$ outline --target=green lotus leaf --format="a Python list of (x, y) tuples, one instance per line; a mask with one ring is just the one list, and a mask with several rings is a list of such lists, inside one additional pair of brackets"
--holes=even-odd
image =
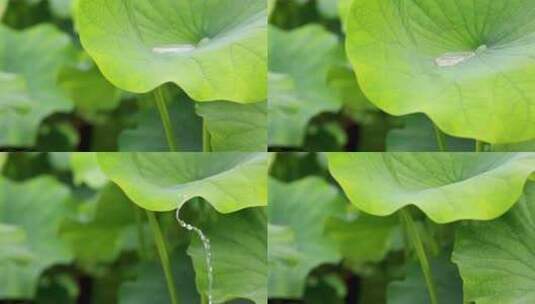
[(344, 32), (346, 28), (346, 26), (347, 18), (351, 4), (352, 0), (338, 0), (338, 14), (340, 17), (340, 18)]
[(279, 257), (271, 255), (268, 286), (268, 291), (270, 298), (299, 299), (303, 296), (306, 278), (312, 269), (324, 263), (336, 263), (340, 258), (335, 242), (325, 235), (324, 231), (327, 219), (335, 213), (342, 205), (338, 204), (338, 191), (334, 186), (317, 177), (309, 177), (287, 184), (273, 179), (269, 179), (269, 197), (268, 216), (270, 224), (291, 229), (294, 239), (284, 243), (291, 245), (286, 251), (292, 254), (287, 257)]
[(468, 222), (458, 227), (452, 260), (458, 265), (464, 284), (464, 301), (479, 304), (487, 304), (496, 303), (505, 304), (528, 303), (535, 301), (535, 288), (533, 260), (535, 259), (535, 231), (533, 227), (533, 219), (535, 215), (535, 184), (531, 181), (526, 187), (524, 195), (510, 211), (500, 218), (490, 222)]
[[(70, 18), (73, 9), (74, 3), (78, 0), (48, 0), (48, 7), (53, 16), (64, 19)], [(34, 6), (45, 1), (41, 0), (25, 0), (21, 1), (29, 4)]]
[(276, 6), (276, 1), (278, 0), (267, 0), (268, 6), (268, 15), (270, 16), (274, 10)]
[(0, 252), (0, 299), (30, 299), (34, 297), (40, 275), (47, 268), (55, 264), (68, 263), (73, 257), (68, 247), (59, 237), (59, 230), (61, 222), (68, 212), (66, 204), (69, 194), (69, 189), (51, 177), (42, 176), (20, 183), (10, 181), (0, 176), (0, 240), (2, 244)]
[(8, 155), (6, 152), (0, 152), (0, 172), (1, 172), (6, 161), (7, 161)]
[(56, 79), (60, 69), (71, 57), (72, 46), (68, 36), (50, 25), (41, 25), (22, 31), (15, 31), (0, 25), (0, 90), (0, 129), (4, 130), (0, 135), (0, 145), (16, 147), (31, 146), (35, 144), (38, 127), (44, 118), (55, 112), (66, 112), (72, 110), (72, 104), (56, 85)]
[[(162, 123), (160, 113), (155, 107), (151, 107), (137, 114), (134, 119), (136, 123), (136, 127), (122, 131), (119, 137), (119, 150), (137, 152), (145, 151), (150, 152), (162, 152), (169, 151), (169, 146)], [(175, 138), (175, 142), (179, 151), (184, 152), (191, 152), (202, 151), (202, 119), (196, 115), (194, 103), (190, 99), (185, 96), (173, 96), (172, 101), (168, 106), (168, 110), (171, 120), (172, 127)]]
[(72, 170), (74, 184), (78, 185), (85, 184), (92, 188), (96, 189), (100, 188), (105, 185), (108, 181), (107, 177), (101, 170), (98, 164), (96, 154), (97, 153), (88, 152), (84, 153), (74, 153), (70, 154), (69, 164)]
[(371, 104), (362, 91), (359, 86), (356, 79), (355, 74), (344, 58), (346, 54), (342, 53), (338, 55), (341, 57), (340, 63), (332, 67), (329, 71), (327, 77), (327, 82), (332, 91), (337, 93), (338, 97), (342, 102), (345, 108), (354, 113), (356, 112), (377, 111), (377, 108), (372, 104)]
[[(425, 115), (419, 114), (415, 114), (402, 117), (403, 127), (390, 130), (387, 135), (386, 140), (386, 150), (390, 152), (425, 152), (440, 151), (437, 142), (436, 135), (433, 124)], [(475, 142), (471, 140), (453, 137), (444, 135), (445, 140), (446, 138), (447, 151), (465, 151), (467, 152), (475, 150)]]
[(362, 89), (372, 102), (390, 114), (399, 115), (421, 112), (427, 114), (440, 129), (453, 136), (471, 138), (491, 143), (512, 143), (534, 139), (535, 103), (535, 63), (532, 59), (535, 48), (535, 36), (532, 21), (535, 17), (534, 2), (521, 0), (511, 2), (491, 0), (469, 1), (432, 0), (428, 1), (356, 0), (351, 3), (347, 19), (347, 48), (349, 57), (356, 70)]
[(84, 219), (83, 221), (71, 219), (65, 221), (61, 227), (61, 238), (70, 244), (72, 250), (75, 254), (78, 262), (89, 265), (94, 265), (99, 262), (112, 262), (117, 258), (124, 246), (127, 229), (135, 224), (134, 217), (134, 210), (129, 200), (118, 187), (113, 184), (109, 184), (106, 188), (103, 189), (95, 203), (95, 213), (91, 219)]
[[(140, 264), (136, 272), (137, 276), (136, 281), (129, 281), (122, 284), (119, 290), (119, 304), (171, 303), (165, 279), (164, 273), (160, 264), (155, 262), (147, 262)], [(186, 255), (185, 248), (179, 247), (170, 254), (171, 264), (175, 285), (180, 303), (189, 304), (199, 304), (200, 300), (194, 282), (194, 272), (191, 259)]]
[(22, 265), (26, 264), (36, 259), (36, 258), (29, 249), (27, 243), (27, 235), (25, 230), (19, 226), (9, 225), (4, 224), (0, 223), (0, 259), (1, 263), (7, 263), (11, 262)]
[(32, 101), (24, 77), (16, 74), (0, 73), (0, 113), (2, 112), (13, 111), (22, 114), (29, 111), (32, 105)]
[(102, 170), (109, 178), (119, 186), (132, 201), (143, 208), (155, 211), (167, 211), (179, 208), (190, 199), (196, 197), (202, 197), (218, 211), (222, 213), (230, 213), (244, 208), (258, 206), (264, 206), (268, 203), (266, 196), (267, 154), (263, 153), (98, 153), (98, 160)]
[(120, 104), (120, 91), (114, 87), (105, 79), (94, 65), (86, 61), (81, 63), (76, 66), (68, 66), (63, 68), (58, 75), (58, 84), (69, 96), (74, 103), (77, 111), (85, 117), (91, 118), (96, 115), (100, 111), (109, 111), (114, 109)]
[(304, 140), (306, 127), (310, 119), (323, 112), (334, 112), (340, 110), (341, 102), (335, 92), (331, 91), (327, 83), (327, 76), (330, 68), (336, 59), (336, 54), (339, 44), (336, 36), (318, 25), (308, 25), (289, 32), (284, 31), (272, 26), (269, 30), (269, 82), (270, 86), (268, 102), (269, 108), (269, 141), (271, 145), (280, 146), (301, 146)]
[(339, 17), (338, 16), (338, 4), (339, 0), (317, 0), (317, 8), (320, 14), (324, 17), (330, 19)]
[(325, 230), (326, 235), (335, 241), (337, 248), (344, 258), (352, 265), (368, 262), (378, 262), (385, 257), (392, 246), (393, 235), (398, 223), (396, 217), (380, 217), (372, 216), (362, 213), (349, 212), (351, 213), (344, 213), (328, 219)]
[(278, 225), (268, 224), (268, 236), (269, 234), (268, 243), (268, 262), (274, 265), (269, 267), (271, 268), (281, 267), (275, 264), (282, 263), (286, 266), (295, 266), (299, 262), (300, 256), (294, 231), (291, 227)]
[(197, 113), (203, 118), (210, 136), (211, 151), (230, 151), (253, 152), (267, 151), (267, 103), (265, 102), (247, 105), (243, 105), (227, 102), (213, 102), (211, 103), (203, 103), (197, 104)]
[(364, 212), (380, 216), (389, 215), (408, 205), (415, 205), (435, 222), (444, 223), (465, 219), (487, 220), (495, 218), (506, 212), (521, 196), (524, 185), (529, 177), (535, 170), (535, 154), (531, 153), (435, 153), (386, 153), (382, 154), (364, 153), (328, 153), (329, 169), (332, 175), (339, 183), (352, 203)]
[(259, 102), (266, 99), (267, 48), (266, 43), (267, 6), (265, 0), (158, 0), (148, 2), (144, 0), (79, 0), (76, 11), (81, 41), (84, 47), (93, 58), (105, 76), (114, 84), (122, 89), (133, 92), (142, 93), (150, 91), (166, 82), (174, 82), (188, 93), (191, 98), (198, 101), (228, 100), (242, 103)]
[[(422, 273), (421, 268), (417, 261), (408, 264), (404, 280), (400, 281), (394, 281), (389, 284), (387, 290), (387, 304), (422, 304), (431, 303), (424, 276)], [(430, 260), (430, 265), (433, 271), (432, 273), (435, 286), (440, 303), (459, 304), (463, 304), (462, 289), (462, 283), (456, 266), (450, 262), (447, 255), (441, 255)]]
[(72, 13), (74, 4), (77, 0), (49, 0), (49, 6), (52, 13), (57, 17), (65, 19), (70, 18)]
[(1, 20), (5, 11), (7, 10), (8, 0), (0, 0), (0, 20)]
[(535, 139), (529, 141), (511, 144), (500, 144), (494, 145), (492, 146), (492, 150), (498, 152), (528, 152), (535, 151)]
[[(213, 259), (213, 287), (212, 294), (214, 303), (225, 303), (233, 299), (249, 299), (258, 304), (267, 304), (267, 292), (266, 288), (268, 268), (267, 255), (267, 217), (264, 208), (250, 208), (228, 215), (218, 215), (216, 220), (201, 227), (210, 241)], [(198, 288), (205, 296), (207, 289), (206, 258), (204, 250), (199, 238), (194, 238), (188, 250), (188, 254), (192, 257), (194, 267), (196, 274), (196, 281)]]

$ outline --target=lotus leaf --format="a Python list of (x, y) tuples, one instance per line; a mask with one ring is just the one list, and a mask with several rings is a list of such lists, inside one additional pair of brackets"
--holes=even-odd
[(259, 152), (267, 150), (267, 106), (266, 102), (247, 105), (243, 105), (227, 102), (215, 102), (211, 103), (203, 103), (197, 105), (197, 113), (203, 118), (210, 136), (211, 151), (229, 151), (252, 152)]
[(43, 119), (53, 113), (70, 111), (73, 105), (56, 85), (57, 76), (62, 65), (69, 61), (71, 57), (72, 46), (68, 36), (50, 25), (40, 25), (20, 32), (0, 26), (0, 90), (0, 127), (3, 131), (0, 135), (0, 146), (24, 147), (35, 145), (38, 127)]
[(3, 15), (7, 8), (8, 2), (8, 0), (0, 0), (0, 21), (3, 16)]
[[(395, 281), (389, 284), (387, 291), (388, 304), (401, 304), (430, 303), (429, 295), (426, 289), (426, 284), (419, 263), (415, 261), (408, 264), (405, 277), (403, 281)], [(433, 270), (433, 279), (436, 285), (437, 292), (441, 303), (456, 304), (463, 304), (462, 291), (462, 283), (456, 266), (450, 262), (447, 255), (443, 254), (430, 260), (430, 264)]]
[[(169, 148), (164, 128), (163, 127), (160, 114), (155, 107), (151, 107), (138, 114), (134, 119), (136, 122), (136, 128), (123, 130), (119, 137), (119, 151), (123, 151), (142, 152), (140, 151), (155, 152), (160, 151), (162, 152), (169, 151)], [(195, 108), (193, 102), (188, 98), (184, 96), (174, 96), (171, 103), (167, 106), (178, 150), (182, 152), (193, 152), (202, 150), (202, 119), (195, 114)]]
[(86, 62), (82, 62), (79, 66), (66, 67), (61, 70), (58, 77), (59, 86), (64, 89), (74, 103), (77, 111), (84, 116), (91, 118), (91, 116), (96, 114), (100, 111), (108, 111), (112, 110), (118, 106), (120, 102), (120, 91), (111, 85), (100, 73), (94, 65), (90, 65)]
[(5, 163), (7, 159), (8, 154), (4, 152), (0, 152), (0, 172), (1, 172)]
[(488, 220), (498, 217), (507, 211), (520, 197), (525, 184), (529, 177), (535, 170), (535, 153), (440, 153), (386, 153), (382, 154), (366, 153), (328, 153), (329, 171), (339, 183), (353, 204), (363, 211), (375, 215), (383, 216), (391, 214), (408, 205), (415, 205), (436, 222), (443, 223), (466, 219)]
[(90, 219), (78, 220), (66, 220), (61, 227), (61, 238), (71, 245), (72, 250), (75, 254), (78, 262), (90, 265), (94, 265), (99, 262), (113, 262), (117, 258), (124, 246), (127, 229), (135, 224), (134, 217), (134, 211), (129, 200), (115, 184), (110, 184), (103, 189), (96, 201), (94, 216)]
[[(308, 177), (288, 184), (273, 179), (269, 179), (270, 198), (269, 196), (268, 216), (270, 224), (282, 227), (286, 230), (286, 237), (291, 237), (284, 242), (279, 242), (278, 250), (284, 252), (279, 246), (290, 245), (285, 251), (291, 255), (285, 257), (278, 256), (276, 260), (270, 260), (268, 290), (270, 298), (297, 299), (303, 296), (306, 278), (312, 269), (324, 263), (334, 263), (341, 259), (333, 240), (326, 236), (324, 232), (327, 219), (340, 209), (337, 199), (338, 193), (337, 189), (320, 178), (314, 177)], [(275, 236), (280, 237), (280, 233)]]
[[(171, 303), (167, 289), (165, 278), (161, 265), (156, 262), (145, 262), (138, 267), (136, 280), (122, 284), (119, 293), (119, 304), (135, 304), (158, 303)], [(194, 284), (194, 272), (191, 259), (186, 254), (184, 248), (178, 247), (170, 256), (172, 263), (172, 268), (173, 276), (176, 280), (175, 285), (181, 303), (195, 304), (199, 304), (200, 300)]]
[(35, 295), (40, 275), (47, 268), (53, 265), (70, 262), (72, 255), (68, 247), (59, 237), (59, 230), (62, 219), (66, 216), (67, 210), (66, 202), (69, 196), (68, 188), (49, 176), (43, 176), (20, 183), (8, 180), (0, 176), (0, 241), (1, 245), (0, 255), (0, 299), (32, 299)]
[(98, 161), (104, 173), (123, 190), (132, 201), (143, 208), (155, 211), (167, 211), (179, 208), (186, 202), (195, 197), (202, 197), (218, 211), (222, 213), (230, 213), (244, 208), (256, 206), (265, 206), (267, 202), (266, 178), (267, 172), (267, 153), (183, 153), (98, 153)]
[(242, 103), (259, 102), (266, 99), (267, 48), (266, 43), (267, 4), (265, 0), (156, 0), (152, 1), (138, 0), (79, 0), (76, 12), (81, 41), (88, 53), (92, 56), (103, 73), (112, 83), (124, 90), (139, 93), (147, 92), (167, 82), (174, 82), (184, 90), (193, 100), (202, 101), (227, 100)]
[(393, 235), (398, 223), (396, 217), (381, 217), (371, 216), (364, 213), (350, 213), (328, 219), (325, 230), (327, 235), (334, 240), (339, 251), (347, 261), (354, 265), (367, 262), (377, 262), (384, 258), (392, 246)]
[(299, 146), (303, 144), (307, 123), (315, 116), (323, 112), (340, 110), (341, 102), (335, 92), (331, 91), (327, 82), (327, 77), (329, 69), (336, 59), (336, 52), (339, 45), (335, 35), (316, 25), (309, 25), (287, 32), (274, 27), (270, 27), (269, 44), (269, 81), (270, 85), (269, 98), (269, 141), (271, 145), (280, 146)]
[[(267, 241), (267, 217), (264, 208), (249, 208), (229, 215), (218, 215), (216, 220), (203, 226), (202, 229), (210, 240), (213, 257), (213, 287), (212, 294), (214, 303), (228, 303), (227, 301), (234, 299), (249, 299), (257, 304), (267, 304), (267, 289), (266, 291), (268, 269), (266, 245)], [(188, 249), (188, 254), (192, 257), (194, 268), (196, 272), (196, 281), (199, 290), (206, 294), (207, 286), (206, 264), (205, 253), (199, 239), (195, 238)]]
[(69, 163), (73, 173), (74, 183), (77, 185), (85, 184), (92, 188), (96, 189), (100, 188), (105, 185), (108, 181), (107, 177), (103, 173), (100, 168), (97, 161), (96, 153), (88, 152), (86, 153), (72, 153), (70, 156)]
[(356, 0), (351, 3), (347, 18), (347, 49), (348, 55), (358, 75), (361, 87), (369, 99), (379, 107), (390, 114), (399, 115), (422, 112), (429, 116), (436, 125), (446, 133), (454, 136), (472, 138), (491, 143), (512, 143), (535, 139), (535, 62), (532, 57), (535, 52), (535, 12), (533, 2), (525, 0), (503, 1), (490, 0), (472, 1), (431, 0), (427, 1)]
[[(404, 124), (403, 128), (390, 130), (386, 136), (387, 151), (392, 152), (424, 152), (441, 151), (437, 144), (436, 135), (433, 124), (425, 115), (420, 114), (406, 115), (402, 119)], [(474, 151), (475, 147), (475, 142), (472, 140), (457, 138), (445, 135), (444, 136), (448, 151)]]
[(457, 232), (454, 251), (452, 259), (458, 265), (464, 284), (464, 301), (479, 304), (488, 304), (495, 303), (506, 304), (531, 303), (535, 301), (535, 270), (533, 263), (535, 256), (535, 225), (533, 220), (535, 216), (535, 184), (531, 181), (527, 186), (524, 195), (512, 209), (502, 217), (490, 222), (474, 222), (466, 223), (459, 227)]

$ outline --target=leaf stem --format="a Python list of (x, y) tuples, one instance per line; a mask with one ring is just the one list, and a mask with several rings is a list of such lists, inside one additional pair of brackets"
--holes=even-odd
[(143, 214), (140, 208), (139, 209), (136, 205), (132, 204), (134, 209), (135, 214), (137, 231), (138, 237), (138, 254), (140, 259), (144, 261), (148, 260), (148, 254), (146, 248), (145, 236), (144, 232), (143, 221)]
[(204, 119), (202, 124), (203, 134), (203, 152), (211, 152), (211, 137), (206, 124), (205, 120)]
[(163, 89), (163, 87), (159, 87), (154, 92), (156, 104), (160, 114), (161, 119), (164, 129), (168, 145), (171, 152), (175, 152), (177, 150), (176, 147), (175, 139), (173, 130), (170, 117), (165, 100)]
[(447, 146), (446, 139), (443, 132), (435, 125), (434, 126), (434, 130), (438, 148), (442, 152), (447, 151)]
[(179, 302), (177, 297), (177, 293), (175, 288), (175, 284), (172, 273), (171, 268), (169, 257), (167, 251), (165, 240), (164, 238), (157, 219), (155, 213), (147, 210), (146, 212), (149, 220), (149, 223), (153, 232), (156, 246), (157, 246), (161, 264), (165, 275), (168, 289), (171, 301), (172, 304), (178, 304)]
[(422, 271), (423, 272), (427, 287), (431, 304), (438, 304), (438, 300), (434, 283), (430, 264), (424, 248), (422, 240), (416, 226), (408, 209), (401, 209), (399, 213), (402, 222), (408, 236), (415, 250), (417, 256), (419, 260)]

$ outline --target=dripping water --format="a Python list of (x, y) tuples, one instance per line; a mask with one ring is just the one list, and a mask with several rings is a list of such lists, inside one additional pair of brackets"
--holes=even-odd
[(207, 271), (208, 283), (208, 289), (207, 293), (208, 299), (208, 304), (213, 304), (213, 298), (212, 294), (213, 284), (213, 271), (212, 254), (210, 241), (209, 239), (200, 228), (194, 226), (186, 222), (180, 218), (180, 208), (177, 208), (176, 213), (176, 219), (180, 226), (184, 228), (189, 231), (196, 233), (199, 237), (202, 243), (205, 254), (205, 262)]

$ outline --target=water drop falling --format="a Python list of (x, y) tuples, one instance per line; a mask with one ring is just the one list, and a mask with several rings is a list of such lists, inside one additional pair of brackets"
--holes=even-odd
[(208, 288), (207, 292), (208, 300), (208, 304), (213, 304), (213, 297), (212, 293), (213, 285), (213, 271), (212, 254), (210, 241), (209, 239), (200, 228), (194, 226), (186, 222), (180, 218), (180, 208), (177, 208), (176, 213), (176, 219), (180, 226), (186, 229), (186, 230), (195, 232), (199, 237), (202, 243), (205, 254), (205, 260), (207, 272), (208, 282)]

